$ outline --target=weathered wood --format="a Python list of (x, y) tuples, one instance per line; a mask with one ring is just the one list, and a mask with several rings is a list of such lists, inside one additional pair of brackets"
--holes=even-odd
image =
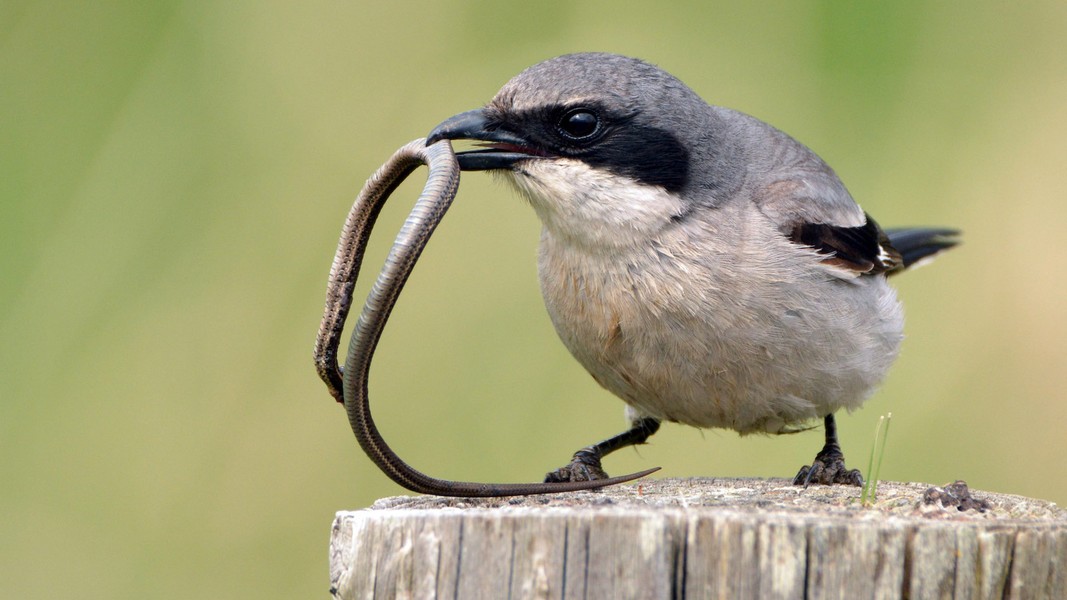
[(364, 510), (339, 512), (333, 526), (330, 567), (333, 590), (337, 598), (728, 598), (977, 598), (1067, 598), (1067, 512), (1048, 502), (985, 492), (972, 492), (992, 506), (986, 512), (923, 504), (925, 484), (882, 483), (874, 506), (860, 507), (858, 489), (841, 486), (798, 488), (783, 480), (729, 479), (665, 479), (593, 492), (501, 499), (460, 499), (423, 496), (387, 498)]

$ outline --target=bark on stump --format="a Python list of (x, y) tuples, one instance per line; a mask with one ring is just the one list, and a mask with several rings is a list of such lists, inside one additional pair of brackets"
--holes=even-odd
[(1049, 502), (976, 490), (972, 496), (990, 503), (984, 512), (922, 501), (928, 484), (881, 482), (876, 502), (866, 508), (859, 504), (859, 488), (812, 486), (805, 490), (780, 479), (662, 479), (591, 492), (497, 499), (461, 499), (426, 496), (386, 498), (363, 510), (338, 512), (333, 525), (330, 547), (331, 591), (339, 598), (439, 598), (443, 599), (518, 598), (975, 598), (1067, 598), (1067, 512)]

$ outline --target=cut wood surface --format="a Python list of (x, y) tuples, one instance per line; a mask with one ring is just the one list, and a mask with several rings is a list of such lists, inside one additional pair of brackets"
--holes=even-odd
[(381, 499), (368, 509), (337, 513), (330, 544), (331, 591), (339, 598), (730, 598), (1034, 598), (1067, 599), (1067, 512), (1050, 502), (973, 490), (974, 504), (989, 503), (986, 511), (945, 506), (936, 499), (954, 494), (928, 494), (929, 484), (880, 482), (876, 502), (861, 507), (858, 488), (841, 486), (800, 488), (783, 479), (699, 479), (650, 480), (595, 492), (485, 499), (404, 496)]

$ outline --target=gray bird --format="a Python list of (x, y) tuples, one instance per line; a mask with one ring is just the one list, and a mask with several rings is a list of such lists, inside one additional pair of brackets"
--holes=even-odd
[(584, 53), (561, 56), (532, 66), (509, 81), (485, 107), (453, 116), (434, 129), (426, 140), (475, 140), (481, 148), (457, 154), (462, 171), (490, 170), (504, 175), (529, 201), (543, 223), (538, 262), (542, 294), (555, 329), (567, 348), (599, 384), (626, 402), (630, 430), (576, 452), (570, 464), (548, 474), (545, 481), (576, 481), (605, 478), (601, 457), (622, 447), (644, 443), (664, 420), (704, 428), (728, 428), (742, 433), (789, 433), (820, 417), (825, 421), (825, 445), (810, 466), (803, 467), (793, 482), (863, 484), (859, 470), (847, 470), (837, 437), (834, 412), (858, 407), (881, 381), (897, 355), (902, 338), (903, 311), (886, 277), (955, 244), (954, 229), (883, 230), (857, 205), (832, 169), (808, 148), (772, 126), (735, 110), (709, 105), (678, 79), (645, 61), (611, 54)]

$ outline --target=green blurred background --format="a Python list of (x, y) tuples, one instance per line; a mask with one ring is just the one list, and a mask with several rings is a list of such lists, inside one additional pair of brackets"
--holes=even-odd
[[(807, 143), (835, 167), (856, 198), (884, 225), (951, 224), (966, 231), (966, 244), (927, 267), (896, 279), (910, 319), (905, 350), (883, 388), (862, 410), (840, 420), (844, 447), (856, 467), (865, 464), (879, 415), (894, 412), (883, 477), (941, 484), (961, 477), (978, 488), (1067, 502), (1064, 378), (1067, 343), (1063, 249), (1067, 180), (1067, 4), (987, 2), (791, 3), (445, 2), (433, 4), (355, 2), (5, 2), (0, 7), (0, 589), (6, 598), (299, 598), (328, 596), (327, 543), (333, 513), (402, 492), (359, 452), (343, 415), (315, 375), (310, 357), (336, 237), (361, 182), (397, 148), (456, 112), (479, 106), (520, 69), (555, 54), (602, 49), (643, 57), (676, 74), (708, 100), (757, 115)], [(539, 224), (510, 189), (473, 173), (421, 262), (387, 330), (372, 375), (372, 396), (383, 433), (410, 462), (434, 475), (478, 481), (532, 481), (566, 460), (574, 449), (623, 429), (622, 404), (596, 386), (559, 344), (541, 306), (534, 263)], [(771, 439), (667, 425), (649, 445), (608, 459), (613, 474), (662, 464), (662, 476), (789, 476), (821, 446), (820, 431)], [(385, 211), (367, 263), (375, 271), (422, 182), (421, 171)]]

